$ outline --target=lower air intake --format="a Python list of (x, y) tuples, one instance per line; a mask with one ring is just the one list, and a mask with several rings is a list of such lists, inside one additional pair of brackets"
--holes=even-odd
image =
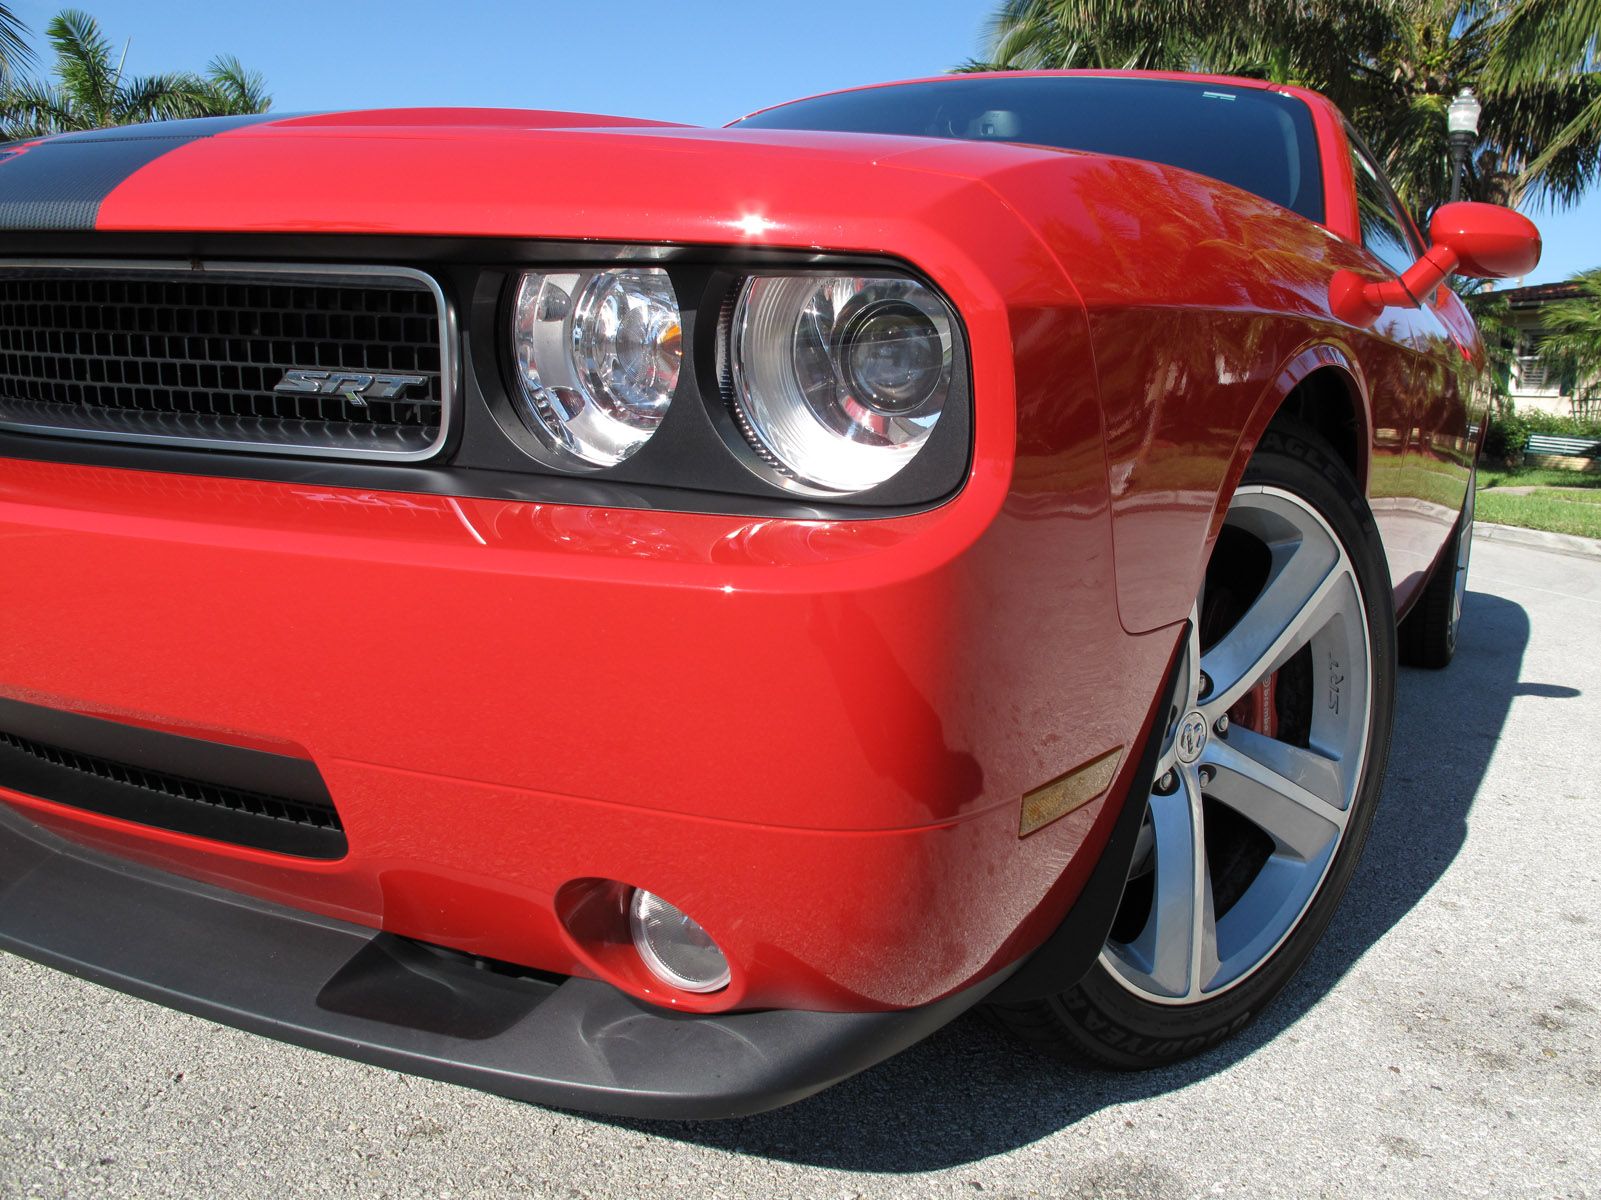
[(121, 820), (248, 847), (307, 858), (342, 858), (348, 847), (342, 823), (314, 765), (306, 761), (0, 700), (0, 788)]

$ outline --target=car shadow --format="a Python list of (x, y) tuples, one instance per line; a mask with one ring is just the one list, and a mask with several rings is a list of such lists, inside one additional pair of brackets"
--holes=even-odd
[(870, 1172), (919, 1172), (957, 1166), (1028, 1145), (1105, 1107), (1181, 1089), (1246, 1057), (1305, 1015), (1381, 937), (1426, 896), (1463, 847), (1466, 821), (1515, 695), (1567, 698), (1574, 690), (1519, 679), (1530, 630), (1522, 607), (1495, 595), (1468, 593), (1458, 657), (1446, 672), (1403, 670), (1386, 788), (1361, 865), (1326, 936), (1295, 979), (1263, 1015), (1235, 1039), (1199, 1057), (1157, 1071), (1129, 1074), (1076, 1069), (1045, 1058), (994, 1029), (979, 1013), (971, 1013), (911, 1049), (811, 1099), (775, 1112), (726, 1122), (613, 1122), (623, 1126), (727, 1151), (805, 1164)]

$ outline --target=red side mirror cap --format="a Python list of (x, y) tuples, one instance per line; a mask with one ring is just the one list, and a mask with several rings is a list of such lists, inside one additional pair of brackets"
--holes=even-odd
[(1454, 273), (1473, 278), (1501, 278), (1523, 276), (1533, 271), (1541, 258), (1542, 242), (1537, 227), (1526, 217), (1511, 209), (1492, 204), (1461, 202), (1441, 206), (1430, 221), (1430, 238), (1435, 245), (1448, 247), (1458, 260)]
[(1372, 325), (1386, 306), (1420, 304), (1453, 273), (1473, 278), (1501, 278), (1527, 275), (1539, 263), (1542, 247), (1539, 231), (1530, 219), (1508, 208), (1484, 203), (1460, 202), (1439, 207), (1430, 222), (1431, 248), (1396, 280), (1369, 283), (1348, 270), (1337, 271), (1331, 282), (1330, 301), (1334, 314), (1353, 325)]

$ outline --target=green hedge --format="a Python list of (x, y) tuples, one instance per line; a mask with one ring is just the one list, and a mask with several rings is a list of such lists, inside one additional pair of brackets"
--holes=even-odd
[(1533, 434), (1601, 440), (1601, 420), (1554, 415), (1537, 410), (1517, 412), (1508, 403), (1506, 411), (1492, 415), (1484, 444), (1484, 453), (1487, 458), (1504, 462), (1521, 458), (1528, 437)]

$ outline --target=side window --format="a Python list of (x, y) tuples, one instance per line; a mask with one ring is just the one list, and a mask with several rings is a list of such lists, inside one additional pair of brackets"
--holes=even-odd
[(1415, 245), (1391, 192), (1377, 168), (1353, 138), (1351, 145), (1355, 186), (1363, 245), (1377, 258), (1399, 276), (1418, 258), (1420, 248)]

